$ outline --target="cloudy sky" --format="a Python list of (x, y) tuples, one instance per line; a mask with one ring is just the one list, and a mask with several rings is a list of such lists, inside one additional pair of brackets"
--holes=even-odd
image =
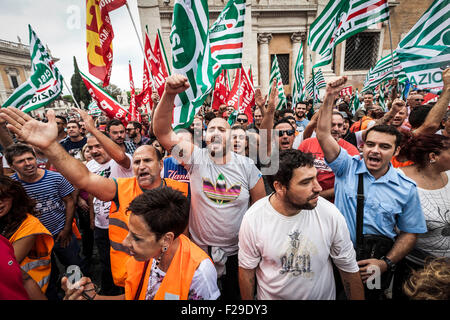
[[(86, 0), (0, 0), (0, 39), (9, 41), (18, 42), (18, 36), (24, 44), (29, 45), (28, 24), (30, 24), (42, 42), (48, 46), (53, 56), (61, 60), (56, 64), (69, 85), (74, 71), (73, 62), (74, 55), (82, 72), (88, 75), (86, 47)], [(124, 6), (110, 13), (114, 33), (113, 48), (113, 62), (111, 82), (124, 90), (129, 90), (128, 60), (132, 64), (134, 82), (136, 87), (142, 87), (143, 55), (126, 6)], [(137, 6), (137, 0), (128, 0), (129, 5), (138, 30), (140, 30), (140, 23)], [(94, 77), (90, 76), (95, 82), (100, 81)], [(64, 93), (68, 94), (67, 88)], [(152, 43), (155, 39), (150, 39)]]

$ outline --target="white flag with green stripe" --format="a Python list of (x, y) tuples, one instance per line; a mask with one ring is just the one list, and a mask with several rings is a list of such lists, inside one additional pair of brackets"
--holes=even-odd
[(392, 58), (393, 56), (394, 73), (395, 77), (400, 81), (404, 81), (406, 78), (396, 51), (394, 50), (392, 54), (393, 55), (389, 54), (377, 61), (374, 67), (371, 68), (366, 76), (363, 88), (361, 92), (364, 92), (369, 90), (372, 91), (380, 84), (389, 80), (393, 78), (392, 73)]
[(293, 98), (292, 105), (293, 109), (298, 102), (306, 100), (306, 85), (304, 75), (303, 52), (303, 47), (301, 42), (294, 69), (294, 82), (292, 96)]
[[(244, 33), (245, 5), (246, 0), (229, 0), (226, 6), (222, 11), (217, 19), (211, 27), (209, 37), (211, 45), (211, 56), (217, 60), (222, 69), (237, 69), (241, 68), (242, 62), (242, 57)], [(214, 73), (218, 67), (219, 66), (214, 66)]]
[(308, 83), (306, 85), (306, 89), (309, 94), (313, 99), (314, 103), (315, 103), (321, 100), (320, 99), (319, 90), (326, 87), (326, 83), (321, 70), (320, 68), (317, 72), (314, 72), (314, 68), (312, 71), (312, 77)]
[(334, 49), (336, 45), (355, 34), (365, 30), (371, 25), (381, 22), (389, 18), (389, 9), (387, 0), (330, 0), (322, 12), (311, 25), (308, 40), (308, 45), (312, 50), (320, 54), (320, 60), (313, 66), (316, 67), (327, 65), (331, 63)]
[(398, 56), (402, 67), (412, 85), (417, 86), (418, 89), (439, 87), (443, 85), (442, 80), (442, 71), (440, 67), (447, 64), (450, 59), (450, 1), (435, 0), (399, 44), (396, 50)]
[(277, 58), (275, 54), (272, 64), (270, 76), (269, 87), (269, 92), (268, 96), (270, 96), (273, 81), (276, 79), (278, 95), (278, 103), (276, 107), (277, 110), (282, 109), (280, 108), (286, 107), (287, 103), (283, 85), (280, 71)]
[(213, 66), (217, 63), (211, 56), (210, 44), (208, 34), (209, 21), (208, 4), (207, 0), (177, 0), (174, 5), (172, 27), (170, 37), (172, 49), (172, 62), (173, 68), (172, 73), (185, 75), (188, 79), (190, 86), (187, 90), (177, 95), (175, 102), (172, 125), (174, 129), (183, 127), (184, 128), (190, 125), (195, 115), (214, 86), (216, 78), (220, 72), (220, 68), (213, 73)]
[(58, 69), (54, 64), (52, 59), (36, 34), (29, 24), (30, 53), (33, 73), (29, 79), (17, 88), (9, 98), (5, 102), (2, 107), (12, 106), (18, 108), (24, 112), (28, 112), (46, 106), (58, 97), (61, 93), (63, 89), (63, 79)]

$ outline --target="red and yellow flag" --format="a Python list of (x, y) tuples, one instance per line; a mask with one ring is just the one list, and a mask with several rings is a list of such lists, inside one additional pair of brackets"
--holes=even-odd
[(113, 56), (112, 45), (112, 40), (114, 35), (109, 15), (109, 12), (114, 10), (126, 4), (126, 0), (86, 0), (86, 43), (87, 53), (89, 72), (103, 82), (103, 86), (106, 87), (109, 83), (111, 73)]

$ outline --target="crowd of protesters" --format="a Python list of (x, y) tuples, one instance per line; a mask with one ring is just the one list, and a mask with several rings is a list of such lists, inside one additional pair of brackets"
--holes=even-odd
[[(103, 299), (257, 300), (449, 299), (450, 293), (450, 68), (442, 73), (443, 87), (436, 102), (423, 104), (425, 91), (412, 89), (404, 101), (393, 79), (384, 94), (387, 111), (380, 106), (380, 95), (367, 91), (361, 96), (361, 107), (352, 111), (354, 96), (339, 96), (348, 79), (342, 77), (327, 84), (323, 101), (289, 101), (282, 110), (274, 110), (278, 102), (274, 83), (268, 98), (257, 88), (251, 116), (224, 104), (215, 110), (206, 102), (195, 116), (189, 128), (173, 131), (171, 123), (175, 97), (189, 86), (187, 78), (178, 74), (167, 77), (163, 96), (152, 94), (153, 106), (151, 114), (142, 114), (142, 122), (132, 121), (125, 123), (102, 116), (93, 117), (83, 110), (76, 109), (68, 115), (56, 115), (50, 110), (44, 119), (36, 119), (14, 108), (0, 109), (1, 176), (0, 182), (0, 299)], [(83, 277), (76, 284), (66, 268), (79, 265)]]

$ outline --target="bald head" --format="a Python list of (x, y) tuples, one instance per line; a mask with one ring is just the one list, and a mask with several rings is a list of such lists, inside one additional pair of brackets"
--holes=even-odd
[(143, 154), (150, 154), (154, 157), (155, 157), (159, 160), (163, 159), (162, 158), (162, 156), (160, 152), (152, 145), (142, 145), (136, 149), (133, 155), (133, 159), (137, 156), (139, 156)]

